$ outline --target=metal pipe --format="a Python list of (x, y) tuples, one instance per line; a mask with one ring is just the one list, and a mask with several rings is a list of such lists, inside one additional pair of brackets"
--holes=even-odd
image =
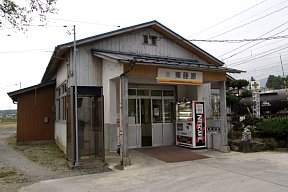
[(79, 166), (79, 149), (78, 126), (78, 98), (77, 81), (77, 74), (76, 57), (76, 28), (74, 24), (73, 27), (74, 40), (73, 45), (73, 64), (74, 70), (73, 74), (74, 78), (74, 95), (75, 107), (74, 105), (75, 113), (75, 140), (76, 146), (75, 150), (76, 156), (75, 166)]
[(120, 91), (119, 89), (120, 95), (120, 118), (119, 116), (120, 122), (120, 129), (119, 133), (120, 141), (120, 165), (123, 166), (124, 166), (124, 154), (127, 155), (125, 151), (126, 151), (124, 143), (124, 138), (128, 139), (127, 138), (124, 134), (126, 134), (127, 129), (126, 126), (125, 128), (126, 124), (123, 125), (123, 119), (121, 118), (125, 118), (123, 108), (123, 95), (121, 95), (125, 92), (123, 82), (125, 83), (125, 81), (123, 79), (125, 76), (127, 74), (132, 70), (135, 65), (135, 61), (133, 60), (132, 59), (129, 63), (129, 68), (128, 70), (123, 72), (120, 76)]

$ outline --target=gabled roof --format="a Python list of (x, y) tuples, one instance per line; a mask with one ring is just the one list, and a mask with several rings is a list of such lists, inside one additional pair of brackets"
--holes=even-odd
[[(189, 41), (165, 26), (158, 22), (156, 20), (136, 25), (109, 32), (93, 36), (82, 39), (76, 41), (76, 46), (80, 46), (84, 45), (91, 44), (96, 41), (131, 32), (141, 29), (149, 27), (162, 34), (172, 41), (176, 43), (186, 49), (205, 60), (211, 64), (215, 65), (222, 66), (224, 63)], [(52, 73), (56, 70), (57, 63), (64, 59), (62, 58), (73, 46), (74, 42), (69, 42), (64, 44), (58, 45), (55, 49), (52, 55), (49, 63), (44, 74), (41, 82), (44, 82), (48, 80), (52, 77)]]
[(43, 83), (29, 87), (15, 91), (7, 93), (9, 97), (14, 101), (12, 102), (17, 102), (17, 98), (19, 94), (20, 95), (26, 93), (30, 91), (36, 90), (47, 86), (53, 85), (57, 82), (54, 80), (52, 81), (51, 81)]

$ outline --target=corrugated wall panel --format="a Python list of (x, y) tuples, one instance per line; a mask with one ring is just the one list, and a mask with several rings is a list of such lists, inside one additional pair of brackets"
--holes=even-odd
[[(55, 85), (49, 86), (30, 91), (22, 94), (18, 96), (18, 108), (17, 114), (18, 118), (17, 123), (17, 142), (33, 141), (48, 140), (54, 140), (54, 118), (53, 107), (55, 99)], [(46, 116), (48, 119), (48, 123), (44, 123), (44, 119)]]

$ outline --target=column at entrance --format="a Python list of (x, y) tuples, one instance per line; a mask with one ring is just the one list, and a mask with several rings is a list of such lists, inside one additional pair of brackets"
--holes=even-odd
[(222, 146), (227, 146), (228, 144), (228, 131), (227, 120), (226, 103), (226, 86), (225, 81), (221, 81), (222, 82), (219, 82), (220, 100), (220, 118), (221, 116), (220, 123), (221, 141)]
[(124, 165), (130, 164), (129, 156), (128, 151), (128, 76), (124, 75), (120, 77), (121, 90), (121, 96), (120, 113), (121, 117), (120, 119), (121, 123), (120, 134), (120, 149), (121, 163), (122, 167)]

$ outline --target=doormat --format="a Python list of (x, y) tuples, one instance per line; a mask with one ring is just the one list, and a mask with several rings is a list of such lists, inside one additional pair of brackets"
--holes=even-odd
[(196, 153), (190, 149), (188, 148), (181, 147), (175, 146), (160, 146), (162, 147), (158, 147), (140, 148), (136, 150), (138, 151), (152, 157), (157, 159), (168, 163), (172, 163), (179, 162), (196, 160), (209, 158), (209, 157)]

